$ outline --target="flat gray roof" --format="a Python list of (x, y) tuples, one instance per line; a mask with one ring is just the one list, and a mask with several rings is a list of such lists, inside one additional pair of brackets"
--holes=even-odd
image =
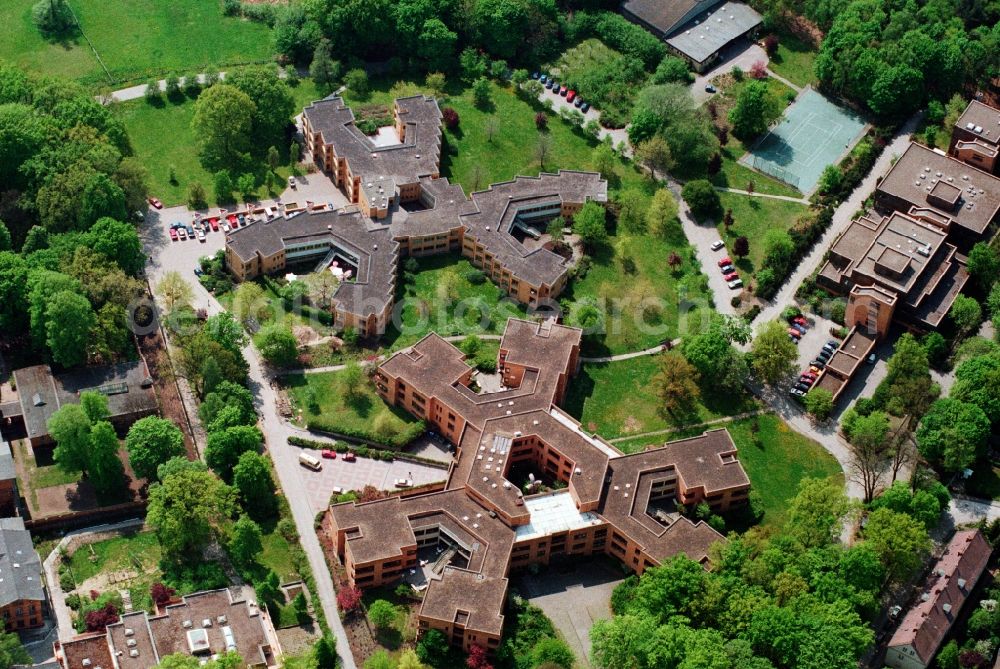
[(731, 42), (762, 23), (762, 16), (746, 4), (735, 2), (727, 2), (688, 22), (666, 39), (667, 44), (684, 54), (696, 62), (703, 62)]

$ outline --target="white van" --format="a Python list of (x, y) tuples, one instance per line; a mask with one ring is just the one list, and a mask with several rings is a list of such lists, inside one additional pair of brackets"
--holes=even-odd
[(315, 471), (320, 471), (322, 468), (322, 464), (320, 459), (308, 453), (302, 452), (299, 456), (299, 460), (300, 464)]

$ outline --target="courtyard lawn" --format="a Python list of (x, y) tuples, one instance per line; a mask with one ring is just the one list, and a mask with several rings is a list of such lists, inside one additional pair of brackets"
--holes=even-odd
[(416, 259), (419, 267), (418, 271), (412, 274), (404, 272), (397, 298), (399, 320), (387, 334), (385, 339), (390, 348), (397, 349), (411, 345), (433, 330), (443, 336), (485, 333), (498, 335), (502, 332), (509, 317), (525, 317), (525, 307), (504, 298), (500, 288), (488, 279), (467, 260), (457, 255), (449, 254)]
[(400, 446), (418, 436), (422, 422), (415, 419), (403, 410), (389, 406), (376, 394), (374, 383), (363, 377), (351, 393), (344, 381), (344, 371), (309, 374), (296, 374), (285, 377), (284, 381), (295, 412), (302, 417), (297, 422), (311, 428), (388, 443), (400, 442)]
[[(844, 476), (836, 460), (818, 443), (796, 432), (776, 415), (768, 413), (707, 428), (726, 427), (738, 449), (738, 456), (751, 481), (752, 488), (760, 497), (764, 513), (763, 524), (778, 527), (785, 523), (789, 502), (798, 491), (799, 483), (806, 478), (833, 478), (842, 485)], [(680, 432), (656, 439), (642, 438), (616, 443), (616, 447), (626, 452), (636, 452), (647, 446), (701, 434), (705, 429), (699, 428), (685, 432)], [(753, 428), (755, 421), (760, 428), (755, 436)]]
[(781, 33), (779, 37), (779, 42), (777, 53), (771, 58), (768, 66), (771, 71), (800, 87), (815, 83), (814, 64), (818, 52), (808, 43), (789, 33)]
[[(610, 363), (584, 363), (579, 374), (570, 381), (565, 404), (566, 410), (581, 422), (584, 428), (608, 439), (680, 427), (663, 417), (658, 410), (659, 402), (651, 382), (658, 370), (659, 356), (644, 356)], [(734, 398), (718, 393), (712, 394), (710, 388), (704, 388), (696, 417), (686, 424), (698, 424), (725, 416), (734, 415), (755, 409), (757, 405), (750, 397)], [(674, 438), (668, 435), (656, 438), (661, 442)]]
[(739, 271), (751, 275), (755, 273), (763, 258), (764, 252), (764, 239), (768, 230), (775, 229), (790, 230), (799, 218), (808, 213), (809, 206), (801, 203), (767, 198), (751, 197), (744, 195), (723, 192), (719, 194), (723, 210), (732, 210), (733, 223), (728, 232), (720, 219), (717, 226), (721, 237), (726, 243), (727, 250), (731, 250), (736, 237), (745, 236), (749, 241), (749, 255), (745, 258), (736, 258), (736, 266)]
[(150, 589), (153, 584), (164, 579), (159, 567), (161, 552), (159, 543), (154, 533), (148, 531), (113, 538), (81, 546), (70, 556), (69, 567), (78, 591), (95, 590), (102, 593), (123, 589), (129, 589), (135, 610), (152, 610)]
[[(196, 138), (191, 124), (194, 114), (195, 100), (185, 98), (181, 103), (166, 101), (160, 106), (153, 106), (142, 100), (131, 101), (120, 105), (118, 111), (128, 130), (136, 157), (142, 160), (150, 174), (150, 194), (160, 198), (167, 207), (186, 203), (189, 184), (196, 181), (204, 185), (210, 207), (218, 204), (213, 187), (214, 176), (201, 165), (198, 157)], [(256, 195), (260, 198), (273, 197), (281, 193), (290, 173), (289, 168), (284, 164), (278, 168), (275, 191), (269, 192), (265, 186), (259, 187)], [(259, 182), (263, 183), (264, 166), (262, 162), (257, 168)], [(288, 146), (278, 146), (285, 162)], [(170, 168), (175, 170), (176, 182), (170, 182)], [(234, 181), (240, 174), (233, 174)]]
[(37, 73), (75, 78), (86, 84), (108, 88), (119, 88), (170, 72), (185, 73), (201, 72), (208, 66), (223, 68), (228, 65), (269, 60), (272, 53), (270, 29), (265, 25), (222, 15), (222, 3), (200, 0), (71, 0), (71, 5), (86, 34), (111, 74), (110, 80), (87, 41), (80, 35), (64, 43), (51, 43), (40, 36), (31, 19), (31, 9), (36, 0), (5, 0), (0, 7), (0, 58)]

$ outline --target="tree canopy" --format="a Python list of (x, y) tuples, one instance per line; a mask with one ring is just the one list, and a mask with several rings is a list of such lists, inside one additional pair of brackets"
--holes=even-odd
[(157, 469), (172, 458), (184, 455), (185, 451), (182, 431), (173, 422), (153, 415), (136, 421), (130, 428), (126, 438), (126, 447), (133, 472), (139, 477), (152, 481), (157, 478)]

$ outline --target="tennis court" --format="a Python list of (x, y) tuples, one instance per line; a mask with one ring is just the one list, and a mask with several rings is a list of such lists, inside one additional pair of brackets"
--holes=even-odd
[(825, 167), (838, 161), (861, 137), (865, 126), (864, 120), (855, 114), (837, 106), (810, 88), (803, 92), (786, 111), (781, 121), (750, 150), (741, 160), (744, 164), (796, 187), (804, 193), (809, 193), (814, 189)]

